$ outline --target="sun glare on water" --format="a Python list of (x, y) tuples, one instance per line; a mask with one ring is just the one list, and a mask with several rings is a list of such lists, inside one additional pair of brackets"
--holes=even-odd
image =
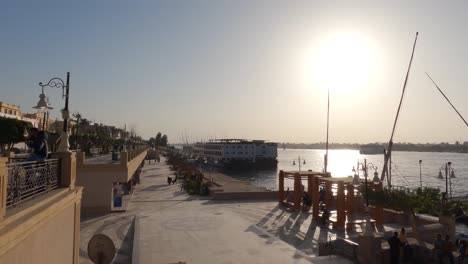
[(342, 92), (347, 91), (356, 91), (363, 88), (373, 76), (376, 66), (375, 51), (370, 42), (365, 36), (355, 33), (343, 33), (341, 34), (334, 34), (322, 39), (312, 52), (310, 60), (312, 65), (312, 77), (315, 84), (323, 88)]

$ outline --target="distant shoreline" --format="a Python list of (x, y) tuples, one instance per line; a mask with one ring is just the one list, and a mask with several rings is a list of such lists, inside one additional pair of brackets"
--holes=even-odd
[[(393, 151), (425, 152), (455, 153), (468, 153), (468, 140), (467, 142), (451, 144), (447, 143), (433, 144), (424, 144), (402, 143), (394, 143), (393, 147)], [(284, 147), (288, 149), (325, 149), (325, 143), (314, 143), (310, 144), (300, 143), (278, 143), (278, 148), (282, 149)], [(346, 143), (329, 143), (329, 149), (342, 150), (346, 149), (351, 150), (359, 150), (360, 145), (366, 145), (368, 144)], [(387, 144), (379, 143), (372, 143), (372, 145), (376, 145), (386, 149)]]

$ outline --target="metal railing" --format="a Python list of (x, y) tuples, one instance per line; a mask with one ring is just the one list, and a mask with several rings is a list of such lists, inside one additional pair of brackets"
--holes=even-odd
[(7, 164), (8, 175), (7, 192), (7, 207), (15, 206), (20, 203), (56, 188), (60, 187), (60, 161), (57, 159), (49, 159), (41, 162), (25, 162), (11, 163)]

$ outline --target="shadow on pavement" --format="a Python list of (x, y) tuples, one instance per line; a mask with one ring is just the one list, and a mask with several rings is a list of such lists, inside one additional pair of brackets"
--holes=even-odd
[(203, 196), (207, 201), (202, 204), (204, 204), (208, 205), (217, 204), (230, 204), (249, 203), (264, 203), (268, 202), (269, 203), (276, 200), (277, 199), (261, 199), (251, 200), (247, 199), (229, 200), (215, 200), (208, 196)]

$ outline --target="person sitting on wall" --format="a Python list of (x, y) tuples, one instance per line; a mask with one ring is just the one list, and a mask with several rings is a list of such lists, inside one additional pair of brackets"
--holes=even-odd
[(29, 130), (29, 137), (26, 142), (26, 143), (31, 149), (31, 156), (26, 160), (29, 161), (44, 161), (46, 158), (47, 160), (48, 150), (47, 135), (44, 131), (40, 131), (36, 128), (34, 127)]
[(407, 260), (411, 259), (411, 248), (407, 240), (405, 228), (401, 228), (401, 233), (400, 231), (399, 237), (401, 244), (401, 245), (403, 248), (403, 261), (409, 261)]

